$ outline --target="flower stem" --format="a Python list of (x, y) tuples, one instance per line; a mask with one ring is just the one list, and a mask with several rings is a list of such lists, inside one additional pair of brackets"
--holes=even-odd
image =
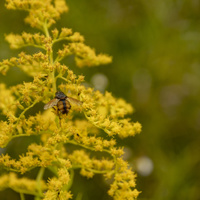
[(20, 198), (21, 200), (25, 200), (25, 197), (23, 193), (20, 193)]
[(73, 183), (74, 177), (74, 170), (72, 169), (70, 169), (70, 180), (67, 186), (66, 185), (66, 189), (68, 192), (71, 187)]
[(36, 180), (38, 193), (38, 196), (35, 197), (35, 200), (40, 200), (41, 198), (40, 197), (42, 196), (42, 192), (41, 181), (42, 180), (45, 169), (44, 167), (41, 167), (38, 173)]

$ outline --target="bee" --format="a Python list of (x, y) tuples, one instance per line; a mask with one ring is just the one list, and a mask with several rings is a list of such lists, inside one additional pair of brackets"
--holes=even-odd
[(83, 103), (82, 102), (78, 100), (71, 97), (66, 96), (63, 92), (59, 91), (57, 92), (56, 93), (54, 99), (50, 100), (44, 107), (44, 110), (46, 110), (50, 108), (54, 108), (55, 110), (54, 106), (57, 106), (57, 114), (60, 116), (59, 114), (61, 113), (64, 114), (68, 114), (68, 112), (69, 112), (71, 108), (71, 104), (69, 103), (75, 104), (79, 106)]

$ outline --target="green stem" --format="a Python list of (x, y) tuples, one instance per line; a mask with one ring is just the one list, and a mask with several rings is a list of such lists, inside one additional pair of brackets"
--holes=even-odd
[(57, 171), (58, 173), (57, 167), (55, 166), (48, 166), (47, 168), (56, 176), (58, 176)]
[(56, 87), (57, 89), (56, 85), (55, 72), (55, 70), (53, 70), (53, 72), (51, 74), (53, 82), (52, 85), (53, 83), (53, 90), (55, 94), (57, 90)]
[[(53, 87), (54, 94), (56, 91), (57, 91), (55, 75), (55, 69), (53, 69), (52, 73), (51, 71), (51, 76), (53, 83), (52, 81)], [(43, 26), (43, 30), (46, 36), (46, 37), (50, 37), (49, 30), (48, 29), (47, 22), (45, 22)], [(53, 52), (51, 51), (49, 57), (49, 61), (52, 66), (54, 62), (53, 57)], [(51, 49), (52, 51), (52, 48), (53, 42), (51, 45)]]
[[(18, 193), (20, 193), (20, 197), (23, 199), (24, 197), (23, 198), (24, 194), (32, 195), (35, 196), (39, 194), (36, 194), (36, 192), (29, 191), (25, 189), (24, 190), (22, 189), (17, 189), (19, 188), (15, 189), (14, 187), (10, 187), (11, 189)], [(21, 196), (22, 196), (23, 197), (21, 197)]]
[(20, 114), (19, 119), (25, 114), (25, 112), (35, 105), (37, 102), (38, 104), (38, 100), (35, 100), (32, 104), (25, 109), (24, 109), (22, 113)]
[(83, 194), (79, 192), (77, 195), (76, 200), (82, 200)]
[(28, 46), (39, 48), (45, 50), (47, 50), (43, 47), (45, 46), (33, 44), (25, 44), (22, 46), (20, 47), (30, 47)]
[(57, 143), (55, 147), (56, 147), (56, 149), (60, 152), (59, 157), (62, 158), (62, 149), (64, 144), (61, 142), (59, 143)]
[(70, 81), (65, 78), (61, 76), (57, 76), (56, 78), (59, 78), (67, 82)]
[(68, 42), (70, 39), (66, 37), (67, 38), (58, 38), (53, 40), (52, 43), (53, 45), (58, 42), (67, 40)]
[(24, 194), (20, 192), (20, 198), (21, 200), (25, 200), (25, 198)]
[[(66, 143), (70, 143), (71, 144), (80, 146), (86, 149), (88, 149), (92, 151), (96, 151), (95, 148), (84, 145), (76, 142), (72, 140), (71, 141), (67, 141)], [(106, 153), (110, 154), (112, 153), (108, 150), (104, 149), (102, 149), (102, 152), (106, 152)]]
[(66, 191), (70, 191), (69, 190), (71, 187), (73, 183), (74, 177), (74, 170), (72, 169), (70, 169), (70, 180), (68, 184), (65, 189)]
[(28, 134), (24, 133), (16, 135), (12, 135), (12, 137), (6, 142), (8, 143), (5, 143), (2, 147), (2, 148), (6, 147), (9, 142), (14, 138), (23, 137), (30, 137), (30, 135), (40, 135), (44, 133), (51, 133), (52, 135), (53, 132), (49, 130), (45, 131), (42, 131), (35, 134)]
[(75, 165), (71, 167), (74, 169), (81, 169), (82, 168), (88, 171), (92, 172), (96, 174), (104, 174), (109, 172), (110, 174), (112, 171), (113, 175), (115, 171), (113, 170), (100, 170), (89, 168), (84, 167), (81, 165), (76, 165), (75, 167)]
[(27, 136), (34, 135), (41, 135), (45, 133), (46, 134), (47, 133), (52, 134), (53, 132), (49, 130), (45, 130), (47, 131), (41, 131), (37, 133), (33, 134), (26, 134), (26, 133), (15, 135), (12, 136), (12, 139), (15, 138)]
[(40, 200), (40, 198), (42, 195), (42, 191), (41, 180), (42, 180), (45, 169), (44, 167), (41, 167), (38, 173), (36, 180), (37, 186), (38, 194), (35, 198), (35, 200)]
[(49, 33), (47, 25), (47, 24), (46, 20), (43, 26), (43, 30), (46, 36), (49, 37), (50, 36)]

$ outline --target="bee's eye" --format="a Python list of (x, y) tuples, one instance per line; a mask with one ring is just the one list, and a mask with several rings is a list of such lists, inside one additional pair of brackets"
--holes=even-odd
[(59, 99), (63, 99), (67, 97), (66, 96), (63, 92), (57, 91), (55, 95), (55, 97)]

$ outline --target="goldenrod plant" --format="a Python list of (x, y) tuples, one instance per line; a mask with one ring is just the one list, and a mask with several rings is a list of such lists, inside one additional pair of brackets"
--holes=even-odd
[[(28, 14), (24, 21), (32, 27), (39, 30), (39, 32), (32, 34), (24, 32), (20, 35), (10, 34), (5, 37), (12, 49), (17, 49), (29, 46), (35, 47), (38, 51), (32, 55), (22, 52), (18, 56), (3, 60), (0, 64), (0, 71), (4, 76), (11, 67), (17, 67), (28, 75), (32, 77), (32, 81), (19, 84), (8, 88), (4, 83), (0, 84), (0, 110), (2, 114), (6, 116), (6, 120), (0, 122), (0, 147), (5, 148), (12, 139), (19, 137), (36, 135), (41, 142), (29, 144), (26, 154), (20, 155), (18, 159), (13, 158), (7, 154), (0, 155), (0, 166), (8, 171), (0, 177), (0, 191), (9, 188), (19, 193), (21, 200), (25, 200), (26, 194), (33, 195), (35, 200), (58, 200), (76, 199), (70, 191), (70, 189), (73, 183), (74, 171), (79, 171), (81, 175), (91, 179), (96, 174), (102, 174), (106, 179), (110, 179), (110, 188), (108, 193), (114, 200), (126, 200), (137, 199), (139, 193), (135, 186), (135, 181), (136, 175), (127, 162), (123, 160), (122, 156), (124, 152), (123, 147), (119, 147), (116, 142), (116, 137), (123, 138), (134, 135), (141, 132), (141, 126), (139, 122), (133, 122), (124, 116), (133, 112), (133, 107), (122, 99), (117, 99), (110, 93), (106, 91), (104, 95), (100, 92), (84, 85), (84, 75), (76, 75), (70, 68), (61, 62), (66, 56), (73, 56), (77, 67), (91, 67), (109, 63), (113, 60), (110, 56), (103, 54), (96, 54), (95, 51), (84, 43), (84, 37), (68, 28), (56, 29), (51, 29), (51, 26), (59, 19), (61, 14), (69, 10), (64, 0), (6, 0), (6, 5), (7, 9), (20, 10), (26, 10)], [(42, 105), (40, 111), (34, 115), (27, 115), (27, 111), (39, 103), (47, 104), (50, 100), (54, 99), (56, 91), (61, 91), (67, 95), (70, 90), (70, 97), (74, 98), (81, 102), (80, 106), (73, 104), (68, 114), (64, 114), (60, 113), (56, 105), (52, 108), (44, 110)], [(26, 177), (26, 173), (36, 168), (40, 170), (34, 180)], [(55, 54), (54, 45), (59, 42), (64, 42), (63, 48), (58, 50)], [(43, 176), (47, 169), (51, 171), (52, 176), (46, 179)], [(68, 152), (68, 145), (73, 145), (74, 149)], [(103, 155), (101, 157), (94, 156), (97, 152)]]

